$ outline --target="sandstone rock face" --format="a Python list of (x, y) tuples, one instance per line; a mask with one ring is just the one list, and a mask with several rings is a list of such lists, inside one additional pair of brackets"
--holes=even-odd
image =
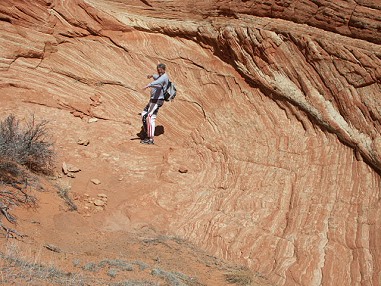
[[(134, 202), (121, 199), (114, 208), (112, 198), (108, 201), (110, 221), (103, 222), (106, 230), (129, 230), (131, 226), (149, 222), (152, 227), (189, 240), (210, 253), (234, 262), (242, 263), (264, 276), (274, 285), (379, 285), (381, 281), (381, 194), (380, 190), (381, 156), (381, 67), (381, 5), (374, 1), (205, 1), (198, 3), (191, 1), (41, 0), (32, 2), (5, 0), (0, 10), (0, 92), (3, 116), (11, 111), (21, 115), (30, 109), (51, 121), (57, 139), (70, 132), (58, 151), (64, 154), (66, 145), (84, 135), (93, 143), (85, 149), (96, 154), (89, 159), (95, 166), (109, 166), (124, 176), (125, 191), (140, 194)], [(179, 96), (174, 103), (164, 105), (158, 118), (165, 132), (148, 151), (132, 141), (120, 143), (121, 137), (138, 132), (140, 121), (138, 114), (148, 98), (141, 90), (145, 83), (145, 77), (159, 62), (166, 62), (170, 76), (177, 84)], [(79, 132), (88, 126), (88, 118), (98, 118), (86, 135)], [(85, 160), (84, 150), (77, 153)], [(114, 222), (123, 216), (123, 224)]]
[[(258, 0), (250, 1), (244, 1), (240, 0), (230, 1), (222, 0), (220, 1), (204, 1), (203, 7), (192, 5), (190, 0), (187, 6), (192, 13), (199, 13), (204, 15), (204, 17), (212, 16), (227, 16), (239, 18), (241, 14), (251, 15), (279, 19), (277, 18), (288, 20), (297, 23), (305, 24), (352, 37), (363, 39), (380, 44), (381, 40), (379, 37), (381, 16), (380, 13), (381, 3), (377, 1), (348, 1), (344, 0), (334, 1), (327, 1), (323, 0), (311, 1), (307, 0), (301, 1), (262, 1)], [(155, 1), (154, 7), (159, 7), (162, 5), (159, 1)], [(177, 3), (179, 7), (182, 4)]]

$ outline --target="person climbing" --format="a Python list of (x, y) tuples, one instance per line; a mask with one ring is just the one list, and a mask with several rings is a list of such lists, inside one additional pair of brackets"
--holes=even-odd
[(142, 139), (141, 142), (143, 144), (154, 144), (155, 123), (158, 112), (160, 108), (164, 102), (164, 92), (168, 85), (169, 79), (166, 73), (166, 65), (161, 63), (157, 65), (157, 74), (149, 75), (146, 77), (155, 79), (143, 88), (144, 89), (151, 88), (150, 98), (149, 102), (145, 107), (142, 113), (141, 113), (144, 131), (145, 131), (146, 138)]

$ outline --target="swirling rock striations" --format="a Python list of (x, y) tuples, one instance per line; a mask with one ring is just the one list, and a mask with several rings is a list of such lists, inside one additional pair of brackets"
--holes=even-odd
[[(85, 116), (93, 116), (129, 126), (131, 133), (138, 112), (145, 101), (139, 89), (146, 73), (159, 61), (167, 63), (170, 75), (179, 87), (179, 99), (163, 111), (160, 119), (166, 130), (163, 140), (167, 146), (152, 154), (139, 155), (153, 163), (144, 165), (148, 173), (130, 174), (132, 182), (146, 179), (153, 170), (156, 175), (151, 179), (155, 189), (136, 202), (136, 210), (145, 210), (149, 201), (157, 207), (157, 215), (145, 218), (156, 227), (189, 240), (210, 252), (231, 261), (244, 263), (276, 285), (378, 285), (381, 281), (381, 205), (380, 195), (381, 149), (381, 106), (379, 97), (381, 93), (381, 6), (371, 1), (205, 1), (201, 3), (178, 1), (65, 1), (61, 0), (25, 2), (7, 0), (0, 9), (0, 54), (1, 92), (5, 100), (15, 96), (24, 104), (45, 106)], [(132, 172), (137, 163), (131, 159), (117, 168)], [(100, 98), (101, 105), (91, 104), (94, 97)], [(178, 166), (184, 166), (189, 172), (178, 172)], [(129, 150), (131, 158), (138, 155)]]

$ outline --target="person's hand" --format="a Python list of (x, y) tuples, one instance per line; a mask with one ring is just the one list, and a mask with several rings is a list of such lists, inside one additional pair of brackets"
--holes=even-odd
[(153, 77), (152, 75), (147, 75), (147, 79), (149, 79)]

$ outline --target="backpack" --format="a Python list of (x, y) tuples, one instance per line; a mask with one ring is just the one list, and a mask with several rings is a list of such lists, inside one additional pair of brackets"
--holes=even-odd
[(176, 87), (174, 83), (170, 81), (168, 81), (167, 89), (165, 90), (164, 95), (164, 100), (167, 101), (172, 101), (176, 96)]

